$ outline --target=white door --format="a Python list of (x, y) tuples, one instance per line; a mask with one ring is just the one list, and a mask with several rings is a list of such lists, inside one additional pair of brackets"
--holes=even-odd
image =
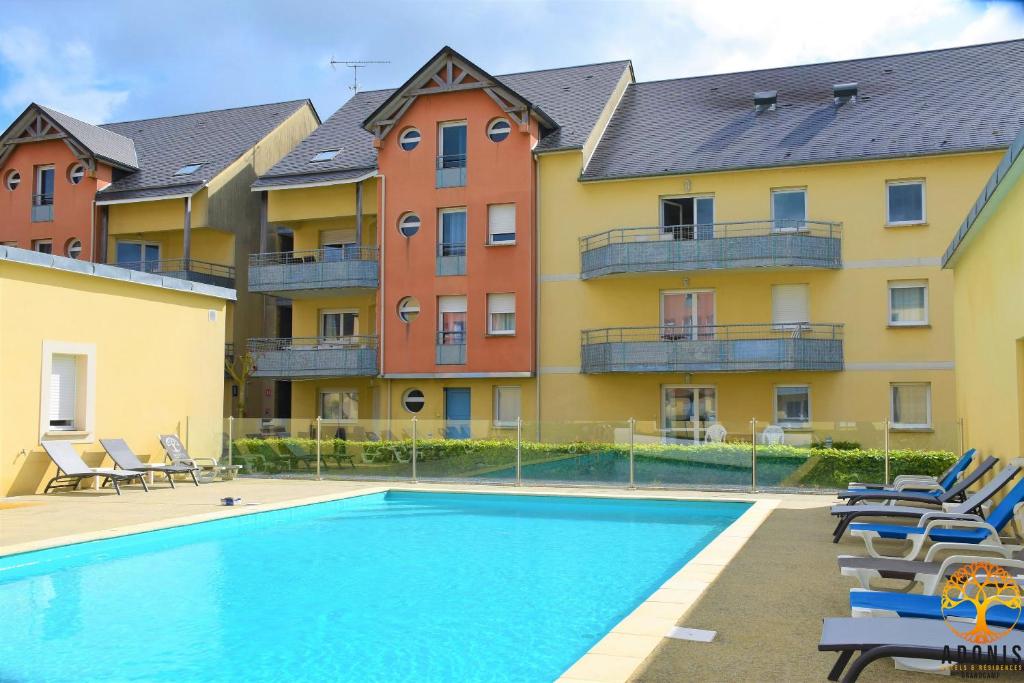
[(666, 339), (713, 339), (715, 335), (715, 311), (713, 290), (694, 290), (692, 291), (671, 291), (662, 293), (662, 312), (661, 317), (662, 337)]
[(667, 442), (688, 442), (698, 443), (702, 441), (707, 428), (717, 421), (717, 406), (716, 391), (715, 387), (699, 386), (663, 386), (662, 391), (662, 431)]

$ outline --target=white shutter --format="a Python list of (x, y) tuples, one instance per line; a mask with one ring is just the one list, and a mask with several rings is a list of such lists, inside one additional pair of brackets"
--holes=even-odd
[(499, 424), (505, 424), (514, 423), (517, 418), (521, 416), (521, 392), (519, 387), (496, 387), (496, 409), (495, 422)]
[(489, 313), (493, 314), (502, 313), (515, 313), (515, 295), (511, 293), (503, 293), (501, 294), (488, 294), (488, 303)]
[(320, 232), (320, 246), (330, 245), (351, 244), (355, 243), (355, 228), (348, 229), (326, 230)]
[(59, 421), (68, 421), (73, 425), (76, 409), (76, 395), (77, 361), (75, 356), (66, 354), (53, 354), (51, 361), (51, 370), (49, 396), (49, 419), (51, 423)]
[[(509, 235), (514, 236), (516, 231), (515, 228), (515, 204), (496, 204), (488, 206), (488, 229), (489, 241), (493, 242), (498, 241), (510, 241)], [(497, 239), (502, 235), (507, 237), (503, 239)]]
[(783, 325), (809, 322), (809, 287), (805, 284), (791, 284), (787, 285), (772, 285), (772, 321), (774, 325)]
[(438, 298), (439, 313), (451, 313), (466, 312), (467, 308), (465, 296), (442, 296)]

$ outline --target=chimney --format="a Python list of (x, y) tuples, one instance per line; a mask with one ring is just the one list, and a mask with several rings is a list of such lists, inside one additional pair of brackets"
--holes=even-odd
[(754, 109), (755, 113), (760, 113), (766, 111), (773, 111), (776, 109), (778, 92), (775, 90), (768, 90), (766, 91), (758, 91), (754, 93)]
[(858, 91), (858, 84), (855, 82), (833, 84), (833, 96), (835, 105), (840, 105), (847, 102), (856, 103)]

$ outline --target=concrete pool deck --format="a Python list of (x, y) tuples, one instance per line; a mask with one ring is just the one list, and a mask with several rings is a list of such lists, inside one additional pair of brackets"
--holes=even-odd
[[(589, 487), (524, 487), (394, 482), (319, 481), (246, 478), (194, 487), (183, 483), (173, 490), (159, 483), (147, 494), (137, 487), (126, 487), (121, 497), (108, 490), (17, 497), (0, 500), (0, 556), (68, 544), (393, 489), (404, 490), (691, 500), (740, 500), (755, 504), (562, 674), (563, 683), (587, 681), (775, 680), (796, 681), (823, 681), (835, 658), (816, 651), (822, 616), (848, 616), (847, 592), (852, 583), (840, 576), (835, 564), (836, 554), (862, 551), (853, 541), (832, 545), (827, 507), (832, 497), (819, 495), (618, 489)], [(713, 643), (670, 640), (663, 637), (673, 625), (719, 631)], [(862, 681), (922, 680), (922, 675), (894, 672), (891, 663), (879, 662), (868, 669)], [(218, 501), (226, 496), (242, 497), (241, 506), (225, 507)]]

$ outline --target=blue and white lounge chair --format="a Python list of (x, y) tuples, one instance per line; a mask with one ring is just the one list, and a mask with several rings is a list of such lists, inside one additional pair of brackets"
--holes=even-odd
[(938, 478), (925, 475), (898, 475), (890, 486), (855, 482), (849, 483), (847, 490), (839, 494), (840, 498), (855, 496), (866, 491), (900, 491), (909, 490), (930, 491), (938, 489), (947, 490), (956, 482), (960, 474), (964, 472), (973, 460), (976, 450), (972, 448), (967, 451), (949, 468)]
[[(1020, 510), (1024, 501), (1024, 480), (1020, 480), (1005, 496), (986, 518), (973, 514), (933, 511), (926, 513), (919, 518), (916, 526), (889, 524), (854, 523), (850, 525), (851, 534), (864, 540), (868, 553), (873, 557), (901, 557), (908, 560), (917, 558), (926, 541), (971, 544), (1004, 545), (999, 533)], [(874, 542), (879, 539), (910, 540), (910, 549), (902, 556), (886, 556), (875, 549)]]
[(839, 492), (838, 497), (850, 499), (846, 506), (869, 502), (881, 504), (912, 503), (936, 505), (961, 502), (965, 499), (968, 489), (980, 480), (999, 462), (997, 457), (990, 456), (980, 463), (973, 471), (954, 482), (947, 488), (935, 487), (930, 490), (913, 489), (899, 490), (880, 490), (868, 489)]
[[(837, 559), (841, 575), (857, 579), (863, 589), (874, 589), (872, 582), (877, 579), (899, 580), (907, 583), (898, 590), (907, 592), (916, 584), (921, 584), (924, 593), (929, 593), (937, 581), (946, 579), (959, 566), (949, 561), (951, 553), (957, 556), (967, 556), (974, 560), (997, 558), (1024, 560), (1024, 546), (952, 543), (936, 543), (930, 546), (923, 560), (911, 560), (849, 555), (840, 555)], [(940, 562), (939, 557), (947, 557)]]

